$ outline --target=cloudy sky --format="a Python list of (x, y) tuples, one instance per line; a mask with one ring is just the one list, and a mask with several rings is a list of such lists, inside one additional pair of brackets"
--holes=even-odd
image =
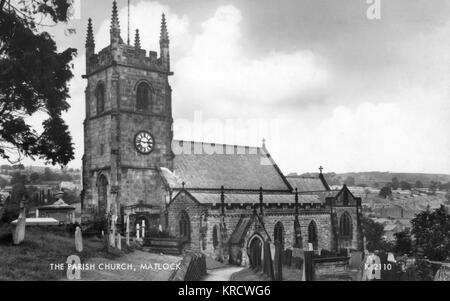
[[(366, 0), (165, 0), (157, 1), (131, 0), (131, 31), (140, 28), (142, 47), (148, 50), (158, 50), (160, 18), (162, 12), (166, 13), (171, 41), (173, 104), (175, 123), (175, 138), (236, 144), (259, 145), (264, 137), (269, 151), (285, 173), (315, 171), (322, 164), (327, 172), (376, 171), (450, 173), (450, 94), (450, 2), (445, 0), (381, 0), (381, 20), (368, 20)], [(75, 78), (71, 84), (71, 109), (66, 115), (75, 142), (76, 158), (69, 166), (80, 167), (83, 148), (84, 90), (87, 82), (80, 77), (84, 72), (84, 46), (87, 18), (93, 17), (97, 52), (108, 44), (112, 0), (93, 1), (81, 0), (80, 18), (50, 29), (61, 49), (71, 46), (80, 49), (75, 63)], [(122, 35), (126, 41), (126, 0), (119, 0)], [(67, 28), (76, 28), (77, 34), (67, 34)]]

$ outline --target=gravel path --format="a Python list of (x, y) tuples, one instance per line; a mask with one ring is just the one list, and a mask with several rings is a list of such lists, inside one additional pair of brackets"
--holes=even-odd
[(203, 279), (203, 281), (230, 281), (231, 275), (244, 269), (243, 267), (229, 266), (227, 267), (219, 268), (210, 270), (209, 269), (207, 274)]

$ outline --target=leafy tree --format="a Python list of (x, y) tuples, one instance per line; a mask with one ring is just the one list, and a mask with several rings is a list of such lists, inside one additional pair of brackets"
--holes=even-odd
[(397, 177), (394, 177), (392, 178), (391, 187), (393, 190), (397, 190), (400, 186), (399, 179), (398, 181)]
[(424, 187), (423, 183), (419, 180), (417, 182), (416, 180), (415, 187), (416, 188), (418, 188), (419, 189)]
[(401, 181), (400, 184), (400, 188), (403, 190), (410, 190), (412, 189), (412, 185), (409, 183), (405, 181)]
[(441, 205), (441, 207), (431, 212), (429, 207), (424, 211), (420, 212), (411, 222), (412, 226), (412, 233), (415, 238), (416, 252), (419, 257), (425, 257), (431, 260), (441, 261), (450, 259), (450, 215), (444, 205)]
[(431, 193), (435, 193), (438, 188), (438, 183), (434, 181), (431, 181), (429, 187), (429, 189), (428, 189)]
[(0, 169), (3, 170), (8, 171), (12, 169), (13, 168), (9, 165), (6, 164), (2, 165), (1, 165)]
[(3, 188), (8, 185), (8, 181), (2, 177), (0, 177), (0, 188)]
[(24, 185), (28, 183), (27, 176), (25, 175), (23, 175), (19, 172), (15, 172), (12, 176), (11, 180), (10, 181), (10, 185), (14, 186), (14, 185), (18, 184), (22, 184)]
[(348, 186), (355, 186), (355, 178), (350, 176), (349, 176), (345, 179), (344, 184), (346, 184)]
[(2, 218), (3, 223), (4, 222), (10, 222), (14, 220), (18, 217), (20, 209), (20, 202), (27, 194), (25, 186), (25, 182), (16, 182), (13, 186), (11, 194), (11, 197), (8, 197), (5, 202), (4, 206), (4, 210)]
[(25, 166), (22, 164), (15, 164), (17, 165), (13, 165), (12, 168), (14, 170), (25, 170)]
[(385, 232), (384, 231), (384, 226), (381, 224), (376, 222), (371, 219), (364, 217), (362, 220), (362, 227), (367, 249), (371, 252), (375, 251), (376, 250), (383, 250), (383, 244), (384, 240), (383, 237)]
[(390, 187), (384, 186), (386, 187), (384, 187), (380, 190), (379, 195), (381, 197), (386, 198), (392, 195), (392, 191)]
[(395, 238), (395, 252), (402, 255), (406, 254), (408, 255), (412, 253), (413, 252), (413, 248), (411, 234), (408, 228), (405, 230), (394, 234)]
[(35, 184), (39, 182), (40, 178), (40, 177), (39, 173), (33, 172), (30, 176), (30, 181)]
[[(36, 20), (47, 17), (51, 18), (54, 23), (68, 21), (68, 10), (72, 1), (60, 0), (28, 0), (18, 1), (17, 7), (7, 5), (6, 0), (0, 0), (0, 157), (12, 161), (19, 161), (25, 156), (33, 159), (40, 158), (54, 165), (59, 164), (66, 165), (74, 156), (72, 139), (67, 126), (61, 116), (70, 107), (66, 100), (68, 96), (68, 82), (73, 76), (70, 64), (77, 50), (69, 48), (61, 52), (57, 52), (57, 46), (49, 33), (38, 31), (41, 26)], [(47, 113), (47, 119), (42, 123), (43, 131), (39, 134), (27, 121), (39, 112)]]

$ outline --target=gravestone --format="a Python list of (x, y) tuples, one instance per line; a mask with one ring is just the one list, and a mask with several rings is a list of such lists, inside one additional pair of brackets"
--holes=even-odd
[(13, 237), (13, 244), (15, 245), (19, 245), (23, 242), (25, 238), (26, 222), (26, 211), (23, 199), (20, 204), (20, 213), (17, 222)]
[(83, 246), (82, 235), (81, 228), (77, 226), (75, 232), (75, 248), (77, 252), (82, 252), (83, 250)]
[(138, 223), (136, 226), (136, 237), (138, 241), (140, 238), (140, 226)]
[(112, 215), (111, 219), (110, 232), (109, 236), (110, 246), (112, 247), (116, 247), (115, 243), (116, 233), (116, 223), (117, 217), (116, 215)]
[(295, 267), (301, 269), (303, 268), (303, 264), (304, 258), (303, 249), (299, 248), (293, 248), (292, 253), (292, 260)]
[(380, 259), (377, 255), (373, 254), (371, 254), (366, 257), (363, 265), (362, 266), (363, 271), (362, 279), (360, 280), (364, 281), (381, 280), (381, 273), (380, 269), (381, 263)]
[(126, 220), (126, 245), (129, 246), (130, 246), (130, 217), (128, 213), (125, 218)]
[(141, 231), (142, 229), (142, 239), (146, 238), (145, 237), (145, 229), (146, 225), (145, 224), (145, 220), (142, 220)]
[(119, 250), (123, 249), (121, 247), (121, 238), (122, 240), (121, 235), (120, 233), (117, 233), (117, 239), (116, 246), (118, 250)]
[(355, 252), (351, 252), (350, 257), (350, 269), (360, 269), (362, 260), (362, 252), (360, 251), (353, 251)]
[[(304, 251), (303, 277), (304, 281), (313, 281), (314, 279), (314, 265), (313, 261), (314, 255), (314, 251), (310, 250), (311, 251)], [(310, 244), (311, 246), (312, 249), (312, 244)]]
[(283, 277), (282, 276), (282, 257), (283, 251), (282, 244), (277, 241), (276, 243), (275, 241), (275, 258), (274, 262), (275, 266), (275, 281), (282, 281)]

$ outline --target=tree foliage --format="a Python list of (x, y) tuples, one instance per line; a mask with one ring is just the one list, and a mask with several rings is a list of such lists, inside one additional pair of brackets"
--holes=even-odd
[(420, 257), (425, 257), (431, 260), (441, 261), (450, 259), (450, 215), (445, 206), (441, 205), (441, 207), (431, 212), (429, 206), (427, 210), (420, 213), (411, 221), (412, 227), (412, 233), (415, 237), (416, 249), (416, 254)]
[(383, 237), (385, 233), (383, 225), (374, 221), (371, 219), (364, 217), (362, 220), (362, 226), (367, 250), (371, 252), (378, 250), (384, 250), (384, 239)]
[(411, 235), (410, 231), (407, 229), (405, 230), (394, 234), (395, 238), (395, 252), (398, 254), (405, 255), (410, 255), (413, 251), (413, 244)]
[(391, 184), (391, 188), (394, 190), (396, 190), (400, 187), (400, 183), (397, 177), (393, 177), (392, 180)]
[[(20, 8), (9, 9), (4, 1), (0, 1), (0, 157), (9, 160), (20, 160), (23, 156), (42, 159), (52, 164), (66, 165), (74, 156), (72, 139), (67, 126), (61, 116), (70, 107), (68, 103), (68, 82), (73, 77), (71, 63), (77, 50), (69, 48), (61, 52), (57, 51), (57, 45), (48, 32), (38, 32), (39, 25), (35, 20), (40, 13), (44, 17), (48, 16), (55, 22), (67, 21), (70, 1), (62, 0), (33, 0), (33, 1), (19, 1)], [(47, 116), (43, 123), (43, 131), (39, 134), (27, 121), (31, 116), (35, 117), (42, 113)]]
[(391, 188), (386, 186), (387, 187), (383, 187), (379, 192), (379, 196), (381, 197), (386, 198), (392, 195), (392, 191)]

